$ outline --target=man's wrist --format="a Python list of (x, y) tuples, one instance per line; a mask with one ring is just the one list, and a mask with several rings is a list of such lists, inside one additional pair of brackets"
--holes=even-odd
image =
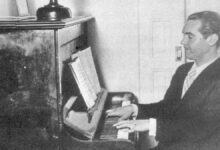
[(132, 117), (133, 115), (133, 117), (137, 117), (138, 113), (138, 108), (136, 104), (131, 104), (133, 111)]

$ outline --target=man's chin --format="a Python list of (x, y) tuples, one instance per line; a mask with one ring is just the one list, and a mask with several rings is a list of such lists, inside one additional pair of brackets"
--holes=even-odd
[(193, 55), (189, 52), (186, 51), (186, 59), (193, 60)]
[(195, 60), (191, 57), (186, 57), (186, 59), (187, 61), (185, 62), (191, 62)]
[(188, 55), (186, 53), (186, 59), (189, 60), (194, 60), (193, 57), (194, 56)]

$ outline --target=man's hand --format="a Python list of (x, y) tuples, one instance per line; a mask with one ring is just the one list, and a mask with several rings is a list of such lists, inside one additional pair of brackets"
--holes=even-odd
[(136, 131), (141, 132), (149, 130), (149, 120), (124, 120), (126, 121), (121, 121), (113, 125), (114, 126), (118, 129), (122, 129), (123, 130), (132, 133), (130, 132), (134, 132)]
[(117, 116), (119, 117), (119, 121), (122, 120), (123, 120), (127, 119), (133, 115), (135, 110), (134, 109), (132, 105), (127, 105), (129, 106), (125, 106), (113, 109), (110, 109), (106, 111), (107, 115), (107, 117), (113, 116)]

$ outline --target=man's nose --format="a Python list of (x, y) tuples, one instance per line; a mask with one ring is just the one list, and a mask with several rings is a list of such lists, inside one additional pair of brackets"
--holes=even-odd
[(184, 39), (183, 37), (180, 43), (183, 45), (187, 44), (186, 43), (185, 37)]

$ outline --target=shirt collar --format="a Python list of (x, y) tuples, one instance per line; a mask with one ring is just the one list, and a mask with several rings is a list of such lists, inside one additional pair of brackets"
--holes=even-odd
[(194, 63), (190, 70), (192, 70), (192, 68), (195, 68), (196, 72), (197, 76), (198, 75), (206, 68), (216, 60), (220, 57), (216, 57), (216, 58), (200, 66), (198, 66)]

